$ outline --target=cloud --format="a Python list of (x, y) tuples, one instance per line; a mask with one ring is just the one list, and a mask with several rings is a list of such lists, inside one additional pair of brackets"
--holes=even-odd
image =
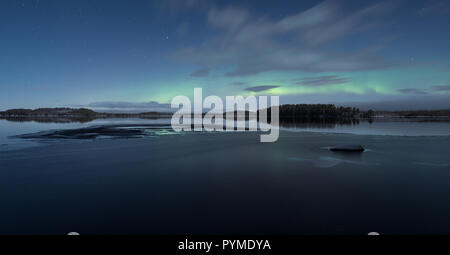
[(390, 2), (383, 2), (349, 13), (344, 11), (334, 2), (327, 1), (302, 12), (276, 20), (271, 20), (266, 17), (254, 17), (245, 9), (233, 7), (222, 9), (211, 9), (208, 14), (208, 24), (211, 28), (214, 35), (198, 47), (189, 47), (179, 50), (172, 54), (172, 58), (179, 61), (214, 67), (228, 66), (234, 68), (226, 75), (231, 76), (245, 76), (273, 70), (289, 70), (315, 72), (329, 72), (352, 71), (378, 69), (392, 66), (394, 63), (383, 58), (378, 52), (382, 46), (378, 45), (371, 45), (354, 50), (338, 50), (333, 48), (333, 43), (341, 40), (348, 39), (351, 34), (367, 32), (385, 22), (386, 18), (394, 7)]
[(420, 95), (431, 94), (437, 92), (445, 92), (450, 91), (450, 85), (436, 85), (438, 86), (433, 86), (429, 89), (424, 89), (408, 88), (398, 89), (397, 91), (403, 94), (413, 94)]
[(337, 76), (331, 75), (329, 76), (309, 77), (298, 79), (297, 79), (296, 83), (300, 85), (311, 86), (318, 86), (331, 85), (347, 83), (350, 81), (349, 79)]
[(234, 86), (240, 86), (249, 84), (246, 82), (232, 82), (228, 84)]
[(450, 85), (440, 85), (436, 86), (434, 86), (431, 88), (435, 91), (450, 91)]
[(376, 101), (352, 102), (344, 102), (338, 105), (357, 107), (363, 110), (371, 109), (378, 110), (417, 110), (430, 109), (428, 110), (437, 109), (450, 109), (450, 97), (441, 95), (409, 95), (407, 96), (402, 96), (406, 98), (384, 98), (380, 100)]
[(82, 107), (88, 107), (98, 111), (113, 112), (144, 112), (148, 111), (167, 112), (172, 112), (171, 105), (169, 104), (162, 104), (154, 101), (144, 102), (137, 102), (115, 101), (105, 101), (101, 102), (94, 102)]
[(397, 91), (403, 94), (428, 94), (428, 92), (422, 89), (408, 88), (404, 88), (402, 89), (398, 89)]
[(357, 107), (363, 110), (373, 109), (376, 110), (402, 110), (435, 109), (450, 109), (450, 94), (388, 94), (372, 92), (367, 92), (365, 97), (361, 99), (361, 95), (357, 93), (341, 92), (330, 92), (332, 93), (292, 94), (280, 97), (280, 104), (294, 104), (298, 103), (313, 104), (321, 103), (324, 104), (335, 104), (341, 106)]
[(233, 31), (239, 28), (245, 23), (248, 18), (248, 14), (246, 10), (230, 7), (222, 10), (211, 9), (208, 14), (208, 20), (209, 24), (215, 27), (219, 27)]
[(280, 87), (281, 86), (271, 85), (260, 85), (262, 86), (258, 86), (248, 87), (244, 89), (245, 91), (260, 92)]
[(203, 68), (205, 69), (200, 69), (191, 73), (191, 76), (196, 77), (205, 77), (209, 76), (210, 70), (210, 68)]

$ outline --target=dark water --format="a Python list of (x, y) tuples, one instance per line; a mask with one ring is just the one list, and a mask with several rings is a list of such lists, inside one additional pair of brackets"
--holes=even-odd
[[(327, 132), (294, 132), (282, 129), (277, 143), (259, 143), (259, 133), (248, 132), (163, 134), (146, 138), (40, 141), (31, 147), (0, 151), (0, 200), (2, 204), (0, 215), (0, 234), (63, 234), (74, 231), (84, 234), (364, 234), (374, 231), (384, 234), (450, 234), (450, 160), (448, 156), (450, 149), (450, 137), (446, 133), (435, 135), (446, 124), (428, 125), (428, 130), (421, 126), (422, 133), (411, 135), (387, 135), (346, 134)], [(0, 122), (2, 133), (14, 134), (43, 131), (49, 128), (33, 123), (33, 127), (18, 123)], [(349, 143), (361, 144), (369, 150), (360, 154), (347, 154), (331, 152), (326, 147)], [(54, 129), (71, 127), (55, 123)], [(20, 139), (3, 138), (8, 144)], [(90, 124), (66, 124), (77, 126)]]

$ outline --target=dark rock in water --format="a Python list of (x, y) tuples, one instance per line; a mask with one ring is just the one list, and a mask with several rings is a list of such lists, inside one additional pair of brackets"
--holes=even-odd
[(342, 146), (337, 146), (330, 148), (331, 151), (335, 151), (350, 152), (363, 152), (365, 149), (360, 145), (340, 145)]

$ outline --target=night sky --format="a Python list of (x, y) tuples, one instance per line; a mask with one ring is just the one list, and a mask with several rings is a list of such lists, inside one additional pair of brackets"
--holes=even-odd
[(194, 87), (202, 87), (204, 95), (280, 95), (280, 103), (333, 103), (374, 109), (425, 109), (450, 108), (450, 1), (212, 1), (190, 0), (183, 1), (93, 0), (31, 0), (27, 1), (1, 0), (0, 5), (0, 109), (67, 106), (119, 111), (140, 111), (164, 109), (176, 94), (192, 96)]

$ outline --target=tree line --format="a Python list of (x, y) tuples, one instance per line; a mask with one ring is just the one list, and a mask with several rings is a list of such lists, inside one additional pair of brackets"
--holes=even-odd
[[(279, 116), (281, 121), (288, 120), (303, 121), (308, 120), (312, 121), (321, 120), (341, 120), (359, 118), (370, 118), (374, 116), (374, 110), (362, 111), (358, 108), (353, 107), (349, 107), (337, 106), (333, 104), (287, 104), (285, 105), (279, 105)], [(270, 118), (271, 107), (268, 110), (268, 117)]]

